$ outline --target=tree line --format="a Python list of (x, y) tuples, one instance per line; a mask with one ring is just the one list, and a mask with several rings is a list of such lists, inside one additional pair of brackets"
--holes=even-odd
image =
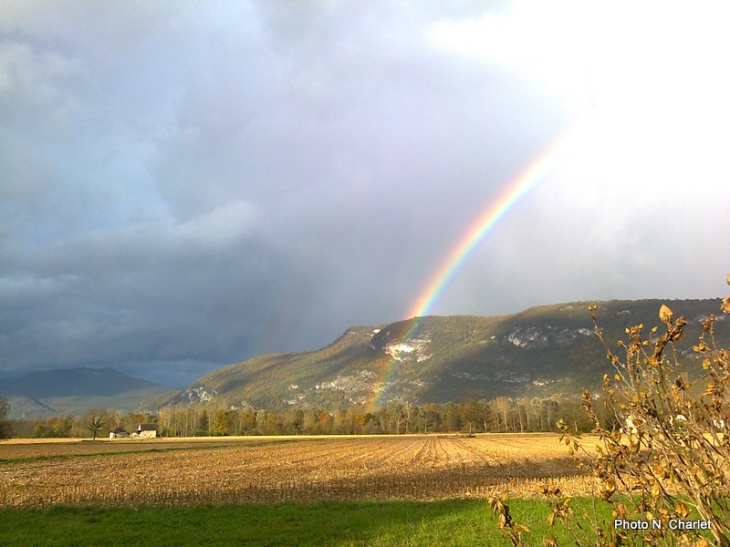
[(582, 409), (578, 399), (532, 398), (512, 399), (504, 396), (489, 400), (471, 400), (460, 403), (436, 403), (418, 404), (406, 402), (393, 402), (382, 408), (370, 411), (355, 407), (332, 411), (317, 407), (293, 408), (280, 412), (250, 408), (219, 408), (209, 405), (181, 405), (164, 407), (154, 412), (125, 413), (111, 410), (91, 410), (80, 416), (60, 416), (48, 418), (32, 418), (10, 421), (13, 437), (23, 438), (86, 437), (93, 435), (108, 436), (110, 430), (120, 427), (133, 432), (139, 423), (156, 423), (159, 436), (171, 437), (256, 435), (399, 434), (422, 433), (538, 432), (556, 431), (560, 419), (575, 432), (588, 432), (594, 427)]

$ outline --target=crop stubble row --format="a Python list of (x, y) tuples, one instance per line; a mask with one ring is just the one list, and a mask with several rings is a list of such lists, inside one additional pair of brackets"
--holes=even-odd
[(120, 454), (53, 457), (52, 449), (44, 459), (11, 461), (0, 466), (0, 507), (39, 507), (57, 504), (148, 505), (169, 505), (207, 503), (277, 503), (285, 501), (305, 502), (320, 499), (358, 500), (365, 499), (412, 499), (423, 500), (489, 496), (499, 492), (521, 497), (535, 497), (539, 486), (547, 479), (557, 483), (566, 494), (587, 493), (590, 479), (578, 472), (554, 435), (491, 435), (472, 438), (445, 436), (359, 437), (310, 440), (255, 445), (243, 442), (168, 451), (150, 451)]

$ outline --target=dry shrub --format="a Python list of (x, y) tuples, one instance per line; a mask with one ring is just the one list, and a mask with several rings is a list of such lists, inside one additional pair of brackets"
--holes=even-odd
[[(642, 324), (626, 329), (626, 340), (617, 342), (622, 355), (617, 355), (604, 338), (595, 318), (596, 306), (590, 308), (596, 333), (606, 348), (608, 357), (614, 368), (614, 377), (605, 374), (602, 387), (611, 419), (608, 426), (599, 419), (590, 392), (583, 392), (583, 405), (594, 424), (601, 441), (595, 451), (588, 454), (578, 438), (571, 437), (567, 425), (560, 422), (564, 440), (571, 453), (586, 453), (596, 481), (596, 497), (612, 503), (612, 520), (599, 521), (595, 513), (586, 516), (590, 526), (578, 526), (568, 500), (562, 500), (555, 494), (551, 523), (558, 520), (570, 531), (578, 545), (708, 545), (707, 541), (698, 529), (676, 529), (676, 523), (698, 519), (709, 522), (711, 536), (717, 545), (730, 545), (730, 424), (727, 419), (727, 389), (730, 378), (730, 351), (717, 347), (714, 338), (715, 316), (711, 315), (702, 322), (702, 331), (693, 350), (702, 360), (704, 372), (697, 380), (690, 381), (687, 369), (681, 365), (675, 345), (682, 337), (687, 321), (682, 317), (675, 318), (671, 309), (663, 304), (659, 312), (663, 334), (655, 326), (645, 339)], [(648, 523), (648, 530), (632, 530), (615, 524), (615, 519)], [(721, 311), (730, 315), (730, 297), (722, 300)]]

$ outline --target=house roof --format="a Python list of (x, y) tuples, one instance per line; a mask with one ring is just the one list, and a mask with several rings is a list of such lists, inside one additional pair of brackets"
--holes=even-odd
[(125, 427), (118, 426), (120, 427), (116, 427), (112, 432), (116, 434), (125, 433), (129, 433), (123, 428)]
[(156, 424), (152, 423), (140, 423), (142, 424), (138, 424), (137, 431), (155, 431), (158, 429), (157, 428)]

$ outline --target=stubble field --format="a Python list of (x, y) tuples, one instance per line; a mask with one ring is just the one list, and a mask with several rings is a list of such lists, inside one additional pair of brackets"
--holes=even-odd
[(59, 504), (124, 506), (155, 505), (167, 506), (195, 504), (309, 502), (317, 500), (430, 500), (486, 497), (502, 492), (520, 498), (539, 497), (539, 488), (547, 479), (557, 483), (566, 495), (581, 495), (589, 492), (590, 479), (576, 468), (555, 434), (492, 434), (473, 437), (454, 436), (344, 437), (306, 438), (249, 438), (233, 439), (116, 441), (0, 444), (0, 507), (42, 507)]

